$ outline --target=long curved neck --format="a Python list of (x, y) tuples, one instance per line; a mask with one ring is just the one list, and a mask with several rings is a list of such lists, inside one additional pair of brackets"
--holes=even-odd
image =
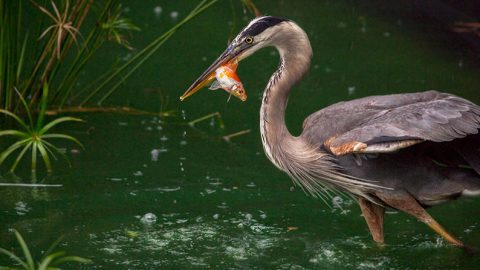
[(287, 105), (289, 93), (293, 85), (308, 71), (312, 54), (311, 45), (305, 32), (293, 22), (286, 30), (278, 31), (272, 39), (272, 44), (279, 52), (281, 60), (278, 70), (272, 75), (263, 94), (262, 104), (260, 112), (260, 128), (264, 149), (269, 159), (280, 169), (284, 169), (281, 163), (281, 156), (286, 152), (286, 147), (293, 147), (295, 139), (288, 130), (285, 123), (285, 112)]

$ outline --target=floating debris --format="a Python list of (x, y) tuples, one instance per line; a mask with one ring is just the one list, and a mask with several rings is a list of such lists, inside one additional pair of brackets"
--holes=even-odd
[(249, 187), (252, 187), (250, 188), (256, 187), (256, 184), (253, 182), (248, 183), (246, 186)]
[(287, 226), (287, 231), (290, 232), (291, 231), (295, 231), (299, 229), (298, 227), (294, 226), (289, 226), (288, 228)]
[(176, 186), (172, 187), (166, 186), (168, 187), (162, 187), (155, 189), (163, 192), (172, 192), (177, 191), (181, 189), (180, 186)]
[(27, 206), (27, 203), (22, 201), (20, 201), (15, 204), (15, 208), (17, 215), (21, 215), (19, 216), (26, 215), (31, 209), (31, 208)]
[(252, 131), (249, 129), (245, 130), (244, 130), (237, 132), (236, 132), (232, 134), (227, 135), (222, 137), (222, 139), (226, 141), (226, 142), (230, 142), (231, 138), (232, 138), (243, 135), (250, 133)]

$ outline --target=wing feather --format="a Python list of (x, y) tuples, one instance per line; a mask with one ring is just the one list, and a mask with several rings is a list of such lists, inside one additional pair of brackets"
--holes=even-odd
[[(335, 155), (342, 155), (352, 153), (382, 153), (395, 151), (424, 141), (443, 142), (465, 137), (471, 134), (477, 134), (480, 127), (480, 107), (469, 101), (453, 95), (432, 91), (400, 95), (379, 96), (346, 102), (323, 111), (318, 112), (307, 119), (304, 125), (304, 136), (312, 136), (318, 129), (309, 125), (319, 123), (329, 115), (331, 126), (335, 126), (335, 133), (323, 139), (323, 145)], [(339, 119), (332, 119), (342, 117), (350, 117), (356, 121), (346, 121)], [(358, 115), (338, 114), (341, 110), (359, 114)], [(328, 110), (337, 111), (336, 115)], [(339, 123), (346, 124), (338, 127)]]

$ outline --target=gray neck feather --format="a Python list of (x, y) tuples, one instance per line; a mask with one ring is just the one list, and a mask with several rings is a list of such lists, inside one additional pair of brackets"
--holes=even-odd
[(310, 145), (299, 137), (292, 136), (285, 125), (285, 114), (289, 93), (293, 85), (308, 71), (312, 54), (312, 50), (306, 33), (294, 23), (286, 22), (271, 30), (270, 42), (279, 52), (281, 60), (279, 68), (271, 77), (264, 92), (260, 114), (260, 128), (263, 146), (268, 158), (280, 169), (286, 172), (301, 188), (314, 196), (327, 200), (331, 196), (331, 192), (335, 193), (339, 189), (374, 201), (366, 192), (372, 188), (382, 188), (369, 181), (342, 174), (333, 157), (317, 147)]
[(263, 95), (262, 104), (260, 112), (260, 128), (264, 149), (269, 159), (280, 169), (285, 170), (285, 166), (283, 166), (283, 155), (296, 140), (290, 133), (287, 128), (285, 122), (285, 110), (287, 105), (289, 92), (294, 84), (308, 71), (312, 54), (311, 45), (305, 32), (295, 24), (291, 23), (285, 23), (273, 32), (271, 37), (271, 45), (277, 48), (279, 52), (281, 60), (278, 70), (271, 76)]

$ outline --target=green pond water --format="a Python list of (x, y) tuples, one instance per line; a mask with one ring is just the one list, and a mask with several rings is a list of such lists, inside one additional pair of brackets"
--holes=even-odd
[[(327, 205), (321, 201), (307, 196), (269, 162), (263, 153), (258, 127), (261, 91), (278, 63), (278, 54), (272, 49), (265, 49), (240, 64), (239, 72), (250, 99), (244, 103), (233, 99), (228, 102), (226, 92), (202, 91), (183, 102), (177, 99), (190, 84), (224, 49), (229, 38), (243, 27), (253, 16), (244, 14), (235, 0), (233, 14), (230, 1), (221, 1), (180, 30), (108, 101), (112, 104), (124, 105), (156, 112), (161, 108), (177, 111), (178, 117), (164, 118), (150, 115), (98, 114), (79, 114), (88, 123), (65, 126), (60, 131), (74, 135), (85, 145), (86, 150), (61, 142), (73, 164), (71, 168), (61, 161), (57, 162), (54, 174), (40, 181), (64, 186), (55, 188), (0, 188), (0, 246), (21, 253), (10, 229), (15, 228), (21, 232), (38, 258), (58, 236), (65, 236), (59, 249), (93, 260), (91, 265), (69, 265), (67, 269), (180, 269), (184, 268), (245, 269), (479, 269), (480, 255), (470, 256), (447, 244), (420, 222), (402, 213), (387, 211), (385, 225), (387, 246), (379, 247), (373, 243), (356, 203), (346, 198), (336, 197)], [(360, 4), (354, 1), (254, 1), (263, 13), (291, 18), (299, 23), (309, 35), (314, 51), (311, 71), (292, 93), (287, 111), (287, 121), (292, 133), (299, 134), (304, 117), (328, 104), (369, 95), (436, 89), (458, 94), (480, 104), (480, 70), (476, 56), (437, 24), (409, 14), (408, 8), (381, 5), (381, 1)], [(132, 46), (140, 48), (170, 27), (196, 5), (197, 1), (124, 1), (125, 13), (144, 30), (132, 36)], [(470, 198), (435, 207), (428, 211), (445, 227), (467, 243), (480, 247), (480, 199)], [(130, 57), (129, 52), (112, 46), (103, 50), (101, 58), (87, 70), (84, 81), (112, 59)], [(219, 111), (226, 126), (223, 130), (217, 120), (207, 120), (191, 128), (186, 122)], [(27, 170), (17, 172), (19, 179), (4, 175), (2, 182), (29, 182)], [(224, 141), (222, 136), (250, 128), (250, 133)], [(12, 264), (5, 256), (0, 256), (0, 265)], [(148, 222), (151, 214), (156, 216), (156, 222)]]

